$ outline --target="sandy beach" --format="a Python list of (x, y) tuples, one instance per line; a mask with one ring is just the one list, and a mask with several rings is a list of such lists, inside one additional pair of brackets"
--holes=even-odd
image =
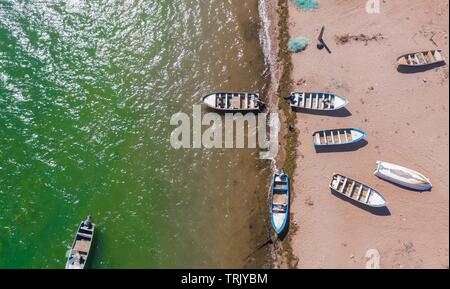
[[(440, 48), (448, 61), (448, 1), (409, 0), (382, 1), (380, 14), (367, 14), (364, 0), (321, 0), (319, 9), (312, 11), (302, 11), (289, 1), (289, 24), (291, 36), (307, 36), (311, 41), (310, 46), (303, 52), (293, 55), (292, 87), (293, 91), (330, 92), (346, 96), (350, 102), (346, 110), (329, 116), (298, 113), (296, 127), (299, 132), (297, 165), (294, 178), (291, 222), (298, 227), (291, 239), (292, 252), (299, 258), (297, 268), (365, 268), (367, 260), (365, 256), (369, 249), (377, 249), (381, 256), (381, 268), (448, 268), (449, 264), (449, 96), (448, 65), (423, 72), (409, 74), (397, 72), (396, 57), (406, 53)], [(376, 188), (388, 201), (387, 210), (379, 211), (366, 210), (333, 195), (328, 186), (334, 172), (343, 174)], [(402, 188), (379, 179), (373, 175), (377, 159), (394, 163), (419, 171), (430, 178), (434, 186), (432, 191), (420, 193)], [(313, 145), (311, 135), (313, 131), (342, 127), (357, 127), (368, 133), (367, 142), (350, 151), (336, 151), (317, 153)], [(358, 35), (362, 33), (377, 38), (369, 41), (352, 40), (342, 44), (337, 43), (336, 35)], [(332, 52), (316, 49), (316, 39), (323, 24), (325, 28), (324, 39)]]

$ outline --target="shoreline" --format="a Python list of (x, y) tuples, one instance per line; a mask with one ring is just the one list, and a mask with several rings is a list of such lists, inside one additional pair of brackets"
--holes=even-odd
[[(292, 64), (291, 61), (291, 54), (287, 49), (287, 43), (290, 39), (288, 25), (288, 4), (289, 0), (280, 0), (274, 1), (260, 0), (260, 9), (261, 19), (265, 36), (263, 40), (263, 47), (269, 67), (271, 80), (268, 92), (268, 103), (271, 110), (277, 112), (280, 120), (279, 143), (279, 151), (274, 163), (275, 168), (283, 168), (287, 174), (291, 176), (291, 187), (293, 186), (296, 154), (296, 140), (298, 136), (298, 131), (287, 131), (288, 124), (296, 124), (296, 114), (292, 112), (289, 105), (283, 98), (290, 93)], [(289, 234), (280, 242), (276, 241), (271, 249), (272, 261), (272, 266), (276, 268), (295, 268), (298, 262), (298, 258), (293, 253), (290, 243), (291, 235)], [(291, 233), (297, 230), (294, 222), (290, 222), (289, 229)], [(291, 201), (296, 197), (292, 193)], [(292, 219), (292, 211), (289, 218)]]

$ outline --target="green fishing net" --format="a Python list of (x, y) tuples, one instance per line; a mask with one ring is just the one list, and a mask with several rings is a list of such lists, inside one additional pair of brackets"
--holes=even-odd
[(309, 44), (309, 39), (303, 36), (299, 36), (301, 37), (297, 37), (291, 38), (288, 44), (288, 47), (290, 51), (295, 52), (300, 52), (306, 49)]
[(292, 0), (294, 4), (295, 4), (300, 8), (304, 10), (313, 10), (319, 8), (319, 2), (316, 0)]

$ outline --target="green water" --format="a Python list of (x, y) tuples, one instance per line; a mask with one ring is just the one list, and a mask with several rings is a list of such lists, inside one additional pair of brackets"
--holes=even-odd
[(257, 0), (211, 1), (162, 0), (108, 1), (38, 1), (0, 0), (0, 268), (63, 268), (78, 224), (91, 212), (97, 227), (89, 268), (147, 268), (262, 267), (267, 261), (268, 251), (262, 250), (249, 258), (245, 258), (267, 235), (267, 211), (265, 204), (270, 171), (268, 162), (257, 160), (258, 152), (253, 150), (173, 150), (168, 137), (174, 128), (169, 123), (171, 115), (179, 111), (190, 113), (202, 94), (224, 89), (261, 91), (265, 84), (265, 67), (258, 36), (259, 21)]

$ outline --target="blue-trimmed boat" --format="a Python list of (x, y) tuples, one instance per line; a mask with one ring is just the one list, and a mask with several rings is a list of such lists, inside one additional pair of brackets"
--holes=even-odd
[(289, 216), (289, 177), (282, 171), (280, 172), (276, 172), (273, 177), (272, 189), (272, 193), (271, 212), (272, 225), (275, 231), (278, 235), (282, 234), (285, 229)]
[(334, 146), (350, 144), (358, 142), (362, 140), (366, 137), (366, 133), (360, 129), (352, 128), (345, 128), (343, 129), (337, 129), (318, 131), (313, 133), (314, 144), (316, 147), (325, 146)]

